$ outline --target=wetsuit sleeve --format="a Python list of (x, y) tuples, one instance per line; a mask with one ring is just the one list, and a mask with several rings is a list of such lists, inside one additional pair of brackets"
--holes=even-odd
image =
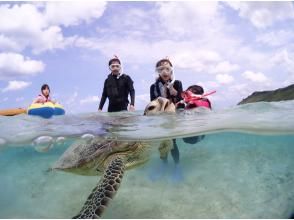
[(105, 80), (104, 85), (103, 91), (100, 103), (99, 105), (99, 109), (102, 110), (106, 100), (107, 96), (106, 84), (107, 80)]
[(155, 89), (155, 84), (152, 84), (150, 87), (150, 100), (152, 101), (157, 98), (154, 91), (155, 90), (154, 87)]
[(128, 76), (128, 81), (127, 79), (128, 83), (128, 87), (131, 99), (131, 103), (130, 104), (134, 106), (135, 102), (135, 90), (133, 86), (133, 79), (132, 81), (131, 77)]
[(180, 102), (178, 101), (182, 100), (181, 94), (183, 91), (182, 85), (181, 81), (176, 81), (174, 87), (177, 91), (178, 92), (176, 96), (174, 96), (176, 102)]

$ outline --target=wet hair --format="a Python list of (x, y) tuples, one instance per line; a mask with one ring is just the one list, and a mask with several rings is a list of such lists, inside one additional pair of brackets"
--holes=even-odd
[(191, 85), (193, 86), (189, 86), (187, 90), (189, 90), (195, 94), (200, 95), (202, 95), (204, 92), (203, 88), (201, 86), (195, 85)]
[(109, 66), (114, 62), (119, 62), (117, 63), (121, 64), (120, 60), (117, 58), (111, 58), (113, 59), (109, 60), (108, 66)]
[(50, 88), (48, 84), (43, 84), (41, 88), (41, 92), (46, 89), (48, 89), (50, 93)]
[(163, 64), (163, 63), (168, 62), (172, 68), (172, 66), (173, 66), (170, 60), (165, 58), (166, 59), (163, 59), (159, 60), (156, 64), (156, 68), (157, 68)]

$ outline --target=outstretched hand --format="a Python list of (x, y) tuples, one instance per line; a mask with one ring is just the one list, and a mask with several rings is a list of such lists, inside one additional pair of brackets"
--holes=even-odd
[(167, 88), (169, 88), (169, 91), (171, 95), (176, 96), (178, 93), (176, 89), (174, 89), (173, 85), (171, 85)]

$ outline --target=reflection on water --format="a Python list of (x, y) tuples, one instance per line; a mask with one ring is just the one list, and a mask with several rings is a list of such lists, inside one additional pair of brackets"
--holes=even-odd
[(86, 114), (58, 116), (49, 120), (26, 115), (22, 115), (11, 117), (0, 116), (0, 146), (18, 146), (22, 147), (26, 144), (30, 144), (35, 140), (43, 136), (52, 137), (55, 142), (59, 137), (70, 138), (74, 138), (91, 139), (95, 136), (103, 138), (125, 140), (144, 140), (167, 139), (173, 137), (187, 137), (210, 133), (234, 131), (261, 134), (294, 134), (294, 101), (283, 101), (285, 102), (267, 103), (257, 103), (238, 106), (233, 108), (215, 111), (194, 110), (181, 112), (177, 114), (150, 116), (143, 116), (141, 112), (97, 113), (90, 113)]

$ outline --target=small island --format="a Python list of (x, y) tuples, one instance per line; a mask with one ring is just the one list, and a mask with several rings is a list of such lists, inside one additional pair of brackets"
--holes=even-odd
[(291, 85), (286, 87), (271, 91), (260, 91), (252, 93), (252, 94), (238, 103), (238, 105), (257, 102), (263, 101), (268, 102), (278, 101), (291, 100), (293, 100), (294, 98), (294, 84)]

